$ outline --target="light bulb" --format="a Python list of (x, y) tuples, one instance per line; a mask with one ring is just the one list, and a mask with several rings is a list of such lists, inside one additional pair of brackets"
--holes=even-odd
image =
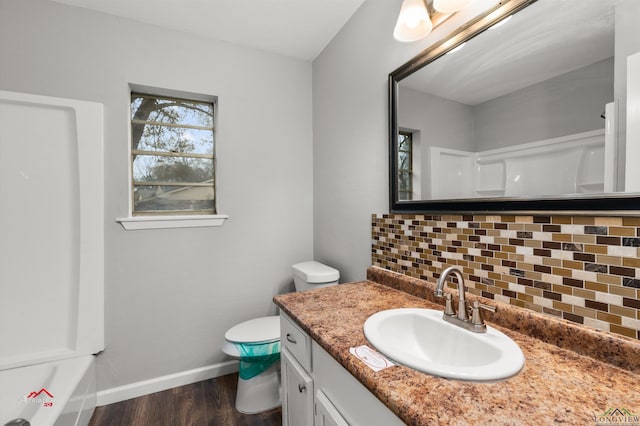
[(421, 20), (421, 17), (416, 13), (412, 10), (413, 11), (408, 11), (405, 18), (405, 25), (410, 28), (414, 28), (418, 26)]
[(432, 24), (424, 2), (424, 0), (404, 0), (402, 5), (394, 31), (394, 39), (405, 42), (415, 41), (428, 35), (432, 28)]

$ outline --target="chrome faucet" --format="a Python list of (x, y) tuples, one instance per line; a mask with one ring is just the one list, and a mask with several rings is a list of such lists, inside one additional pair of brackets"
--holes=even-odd
[[(466, 296), (465, 298), (466, 289), (461, 271), (457, 267), (451, 266), (443, 271), (438, 281), (436, 289), (434, 293), (436, 296), (441, 297), (446, 296), (443, 290), (445, 282), (449, 275), (453, 274), (456, 278), (458, 282), (459, 301), (457, 318), (462, 321), (466, 321), (468, 320), (466, 304)], [(445, 315), (452, 316), (455, 314), (450, 303), (447, 305), (449, 305), (445, 311)], [(450, 302), (450, 294), (449, 294), (447, 300)]]
[[(464, 283), (464, 279), (460, 270), (453, 265), (443, 271), (438, 280), (434, 295), (438, 297), (446, 297), (446, 303), (443, 318), (446, 321), (464, 328), (471, 331), (481, 333), (486, 332), (486, 326), (482, 318), (480, 309), (485, 309), (495, 313), (496, 308), (493, 306), (482, 304), (478, 300), (474, 301), (471, 311), (471, 318), (470, 320), (466, 300), (466, 287)], [(455, 276), (458, 282), (459, 301), (457, 315), (453, 308), (452, 299), (452, 295), (443, 291), (446, 280), (451, 273)]]

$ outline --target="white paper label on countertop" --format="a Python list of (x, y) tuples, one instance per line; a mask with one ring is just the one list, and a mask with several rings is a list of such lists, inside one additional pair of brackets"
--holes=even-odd
[(359, 359), (369, 367), (376, 372), (395, 365), (394, 363), (379, 353), (369, 347), (365, 345), (354, 347), (350, 348), (350, 353)]

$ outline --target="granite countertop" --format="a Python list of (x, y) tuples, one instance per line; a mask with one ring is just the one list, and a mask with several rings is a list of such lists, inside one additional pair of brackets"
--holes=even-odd
[[(610, 408), (624, 408), (635, 414), (640, 413), (640, 344), (636, 341), (584, 329), (577, 332), (568, 324), (552, 320), (545, 325), (546, 317), (527, 314), (524, 318), (538, 323), (531, 334), (541, 329), (556, 330), (548, 340), (525, 334), (528, 329), (521, 316), (519, 326), (507, 328), (497, 323), (510, 324), (518, 310), (492, 301), (484, 301), (498, 306), (498, 312), (487, 323), (511, 337), (523, 351), (526, 361), (521, 373), (504, 381), (489, 383), (475, 383), (436, 377), (399, 365), (375, 372), (349, 353), (349, 348), (368, 344), (363, 332), (363, 324), (370, 315), (383, 310), (404, 307), (443, 308), (427, 298), (418, 296), (428, 293), (429, 282), (418, 283), (409, 291), (406, 282), (386, 271), (369, 271), (370, 280), (275, 296), (274, 302), (320, 345), (404, 422), (413, 425), (455, 424), (466, 425), (481, 425), (496, 424), (509, 425), (594, 424), (594, 416), (600, 415)], [(571, 336), (581, 333), (594, 335), (580, 338), (591, 351), (590, 356), (562, 347), (565, 340), (570, 348), (572, 344)], [(561, 342), (559, 346), (545, 341)], [(567, 335), (562, 336), (563, 331), (566, 325)], [(613, 363), (603, 361), (610, 357)], [(371, 281), (372, 276), (379, 282)]]

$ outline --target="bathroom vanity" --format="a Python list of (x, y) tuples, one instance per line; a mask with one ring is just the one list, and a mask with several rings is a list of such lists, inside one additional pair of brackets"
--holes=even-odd
[(588, 424), (611, 408), (627, 409), (631, 413), (640, 413), (640, 393), (636, 385), (640, 382), (640, 342), (574, 325), (570, 323), (487, 300), (498, 308), (497, 312), (486, 317), (488, 324), (506, 334), (520, 346), (526, 359), (524, 368), (513, 377), (498, 382), (468, 382), (435, 377), (401, 365), (392, 366), (376, 372), (350, 353), (350, 348), (370, 344), (364, 336), (363, 325), (369, 316), (380, 311), (402, 307), (443, 309), (432, 295), (435, 284), (372, 267), (368, 271), (368, 280), (304, 292), (275, 296), (274, 301), (281, 309), (282, 321), (283, 421), (284, 425), (403, 424), (423, 425), (432, 424)]
[(290, 318), (281, 312), (281, 323), (282, 349), (281, 353), (282, 367), (282, 382), (283, 386), (282, 401), (283, 425), (295, 426), (299, 425), (346, 426), (350, 424), (366, 424), (403, 425), (402, 421), (372, 394)]

